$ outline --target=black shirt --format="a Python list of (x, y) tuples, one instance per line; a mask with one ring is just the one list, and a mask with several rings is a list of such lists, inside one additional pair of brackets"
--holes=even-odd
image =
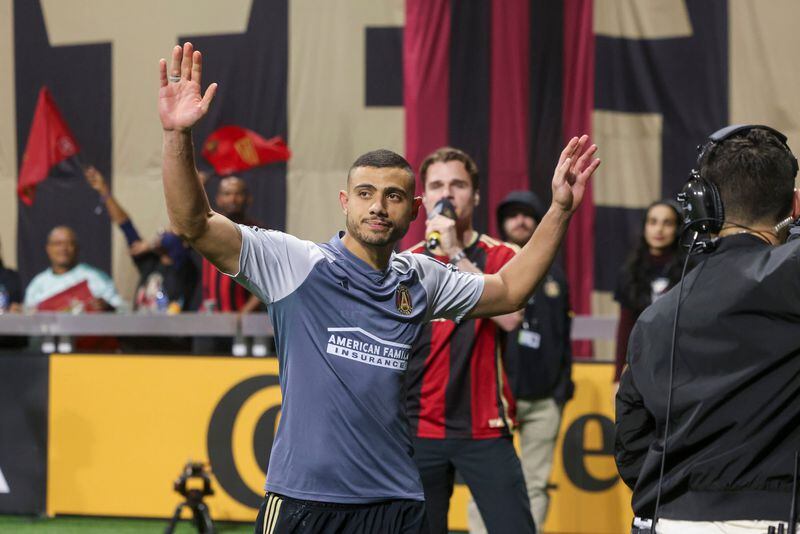
[(614, 299), (620, 303), (620, 314), (616, 336), (615, 373), (614, 381), (618, 382), (625, 364), (629, 337), (636, 320), (643, 310), (672, 287), (679, 281), (679, 272), (675, 273), (676, 262), (680, 262), (682, 258), (676, 256), (673, 251), (668, 251), (658, 256), (647, 253), (641, 266), (641, 279), (637, 288), (628, 263), (620, 270), (614, 295)]
[(631, 309), (637, 315), (679, 281), (679, 273), (673, 274), (675, 263), (682, 265), (682, 257), (675, 255), (672, 251), (668, 251), (658, 256), (647, 253), (641, 266), (641, 283), (644, 287), (634, 288), (635, 281), (627, 264), (619, 272), (613, 298), (622, 306)]
[[(23, 301), (23, 293), (21, 280), (17, 272), (4, 267), (0, 261), (0, 291), (5, 291), (7, 298), (6, 307), (13, 303), (21, 304)], [(0, 348), (8, 349), (11, 348), (20, 348), (26, 346), (28, 342), (27, 337), (17, 336), (0, 336)]]
[(134, 305), (135, 309), (153, 307), (158, 290), (162, 290), (170, 302), (177, 302), (183, 312), (191, 309), (192, 300), (198, 281), (198, 275), (196, 266), (187, 255), (179, 264), (163, 264), (158, 253), (148, 252), (132, 258), (140, 274), (140, 278), (134, 298)]
[[(800, 446), (800, 240), (776, 248), (747, 233), (723, 238), (716, 250), (686, 276), (681, 305), (675, 363), (668, 449), (659, 517), (683, 520), (776, 520), (788, 517), (794, 453)], [(642, 313), (629, 340), (628, 371), (623, 373), (617, 398), (616, 462), (623, 480), (634, 489), (632, 504), (636, 515), (652, 517), (657, 491), (668, 390), (671, 334), (679, 287), (675, 287)]]
[(573, 396), (574, 386), (571, 379), (571, 364), (572, 358), (570, 334), (571, 324), (568, 289), (566, 278), (561, 270), (554, 266), (541, 283), (525, 308), (523, 322), (520, 328), (508, 334), (504, 359), (509, 380), (515, 397), (529, 400), (553, 398), (560, 404), (566, 403)]
[(1, 261), (0, 264), (0, 291), (6, 291), (8, 298), (6, 305), (10, 305), (12, 303), (23, 303), (23, 292), (20, 278), (17, 272), (13, 270), (4, 267)]

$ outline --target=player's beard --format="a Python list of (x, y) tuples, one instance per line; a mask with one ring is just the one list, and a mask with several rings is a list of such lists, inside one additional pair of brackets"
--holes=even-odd
[(393, 221), (388, 221), (391, 225), (389, 233), (374, 234), (363, 228), (361, 224), (367, 224), (365, 219), (355, 219), (348, 215), (346, 219), (346, 227), (348, 234), (352, 236), (361, 243), (366, 245), (378, 247), (383, 247), (394, 244), (404, 236), (408, 228), (408, 224), (399, 226)]

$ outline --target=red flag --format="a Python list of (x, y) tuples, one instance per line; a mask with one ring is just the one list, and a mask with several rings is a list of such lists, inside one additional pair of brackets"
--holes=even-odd
[(290, 151), (281, 137), (277, 136), (269, 139), (265, 139), (252, 130), (236, 126), (225, 126), (216, 130), (208, 137), (203, 146), (202, 154), (214, 168), (216, 173), (221, 176), (275, 162), (286, 161), (291, 157)]
[(36, 184), (46, 179), (52, 167), (65, 159), (76, 155), (80, 149), (74, 136), (65, 122), (50, 93), (45, 86), (40, 91), (20, 171), (17, 190), (19, 198), (27, 205), (32, 205), (34, 198)]

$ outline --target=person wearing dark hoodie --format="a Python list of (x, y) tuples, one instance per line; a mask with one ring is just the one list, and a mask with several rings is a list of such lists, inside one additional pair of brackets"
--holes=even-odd
[[(565, 274), (557, 265), (553, 265), (524, 310), (524, 318), (520, 327), (507, 334), (504, 362), (511, 388), (516, 401), (518, 430), (520, 435), (521, 461), (532, 512), (536, 525), (541, 527), (545, 520), (549, 502), (547, 486), (553, 462), (553, 455), (564, 405), (573, 397), (574, 386), (571, 377), (572, 356), (570, 339), (571, 319), (567, 284)], [(501, 238), (517, 246), (523, 246), (534, 232), (545, 211), (538, 197), (532, 191), (511, 191), (498, 206), (496, 214)], [(469, 504), (470, 533), (483, 532), (480, 516), (474, 503)]]

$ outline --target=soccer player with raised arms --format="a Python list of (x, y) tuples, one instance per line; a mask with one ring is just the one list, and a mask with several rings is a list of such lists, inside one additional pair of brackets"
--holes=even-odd
[(415, 533), (424, 531), (424, 494), (413, 456), (405, 412), (404, 374), (411, 346), (425, 323), (436, 318), (454, 319), (503, 314), (522, 308), (549, 267), (575, 210), (580, 205), (587, 182), (599, 164), (586, 136), (571, 139), (562, 152), (553, 179), (553, 203), (528, 244), (495, 275), (466, 274), (423, 255), (393, 252), (420, 208), (420, 199), (414, 197), (414, 173), (404, 158), (385, 149), (359, 156), (351, 168), (339, 200), (346, 219), (346, 229), (324, 244), (315, 244), (284, 233), (239, 225), (212, 211), (196, 172), (190, 128), (205, 115), (216, 91), (216, 83), (201, 93), (202, 56), (190, 43), (174, 47), (169, 66), (165, 59), (160, 62), (159, 114), (164, 132), (163, 177), (167, 208), (173, 228), (209, 261), (267, 303), (275, 331), (283, 399), (282, 415), (270, 456), (265, 498), (256, 523), (257, 532)]

